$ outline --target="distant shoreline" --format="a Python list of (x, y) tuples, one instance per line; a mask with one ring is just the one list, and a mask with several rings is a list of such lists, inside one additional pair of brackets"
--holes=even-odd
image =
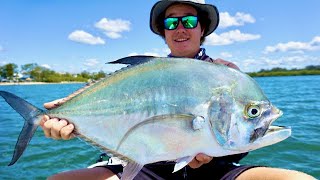
[(39, 82), (0, 82), (0, 86), (13, 85), (36, 85), (51, 84), (77, 84), (86, 83), (84, 82), (65, 82), (55, 83)]

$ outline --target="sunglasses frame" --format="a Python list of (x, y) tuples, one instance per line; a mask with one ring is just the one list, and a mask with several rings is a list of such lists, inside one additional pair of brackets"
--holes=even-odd
[[(166, 17), (163, 22), (164, 22), (164, 29), (169, 30), (174, 30), (178, 27), (180, 22), (181, 22), (184, 28), (187, 29), (193, 29), (197, 27), (198, 25), (199, 20), (198, 16), (192, 15), (185, 15), (187, 16), (173, 17)], [(195, 26), (194, 27), (190, 27), (186, 26), (186, 24), (187, 20), (183, 21), (184, 18), (188, 18), (189, 17), (195, 18), (196, 22)], [(166, 27), (166, 21), (169, 19), (177, 19), (177, 23), (174, 28), (170, 29), (167, 25)], [(173, 22), (171, 25), (174, 24)]]

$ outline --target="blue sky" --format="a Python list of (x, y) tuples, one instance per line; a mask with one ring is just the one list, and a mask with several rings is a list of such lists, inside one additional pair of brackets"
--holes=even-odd
[[(0, 66), (10, 62), (19, 65), (34, 63), (61, 72), (80, 72), (84, 70), (96, 72), (102, 70), (107, 72), (113, 70), (116, 66), (104, 64), (106, 62), (130, 55), (142, 54), (160, 56), (165, 56), (170, 52), (163, 39), (152, 33), (149, 27), (149, 12), (156, 0), (117, 1), (113, 0), (24, 0), (0, 0)], [(221, 18), (219, 27), (212, 35), (208, 36), (204, 45), (208, 55), (214, 58), (222, 58), (234, 62), (245, 72), (259, 71), (261, 69), (270, 69), (274, 67), (293, 68), (302, 68), (308, 65), (320, 65), (320, 0), (273, 0), (263, 1), (241, 0), (207, 0), (206, 3), (214, 4), (219, 8)]]

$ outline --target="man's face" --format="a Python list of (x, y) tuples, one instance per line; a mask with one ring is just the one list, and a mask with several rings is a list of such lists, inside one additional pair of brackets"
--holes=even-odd
[[(188, 57), (192, 58), (198, 53), (200, 46), (200, 39), (203, 35), (203, 30), (202, 32), (201, 27), (199, 21), (198, 24), (196, 28), (192, 29), (185, 29), (180, 21), (179, 24), (177, 28), (173, 30), (166, 30), (165, 28), (165, 39), (167, 44), (171, 51), (171, 55), (175, 56), (184, 57)], [(180, 17), (188, 15), (192, 15), (197, 16), (197, 12), (196, 9), (189, 5), (183, 4), (176, 4), (171, 6), (166, 10), (165, 14), (165, 18), (170, 17)]]

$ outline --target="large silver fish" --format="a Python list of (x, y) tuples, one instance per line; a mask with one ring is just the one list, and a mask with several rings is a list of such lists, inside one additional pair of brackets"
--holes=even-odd
[(75, 131), (78, 136), (98, 146), (110, 154), (128, 162), (124, 169), (123, 179), (133, 179), (145, 164), (168, 160), (177, 162), (174, 171), (184, 168), (198, 153), (204, 153), (210, 156), (222, 156), (246, 152), (276, 143), (288, 138), (291, 134), (291, 128), (271, 126), (272, 122), (282, 115), (281, 111), (272, 105), (255, 81), (246, 74), (234, 69), (225, 66), (192, 59), (180, 58), (158, 58), (137, 56), (124, 58), (110, 63), (130, 64), (130, 66), (112, 74), (103, 80), (91, 86), (56, 109), (47, 111), (41, 110), (22, 99), (8, 92), (0, 91), (0, 95), (26, 120), (17, 142), (12, 160), (9, 165), (14, 164), (23, 153), (39, 123), (43, 113), (53, 117), (65, 118), (75, 125)]

